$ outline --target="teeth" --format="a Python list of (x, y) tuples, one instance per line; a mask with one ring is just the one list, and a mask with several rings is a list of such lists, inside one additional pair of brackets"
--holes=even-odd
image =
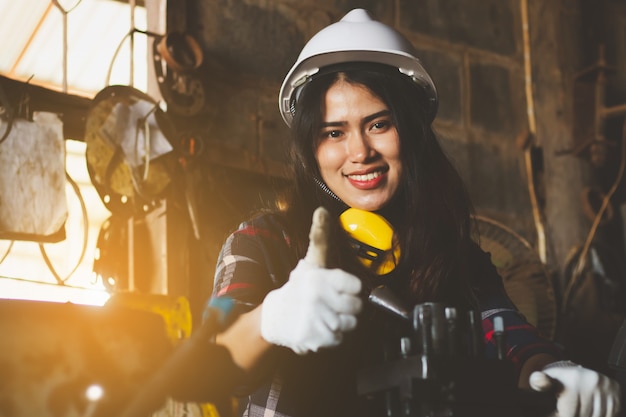
[(382, 174), (379, 172), (372, 172), (367, 174), (361, 175), (350, 175), (349, 178), (356, 181), (360, 181), (362, 182), (366, 181), (370, 181), (380, 176)]

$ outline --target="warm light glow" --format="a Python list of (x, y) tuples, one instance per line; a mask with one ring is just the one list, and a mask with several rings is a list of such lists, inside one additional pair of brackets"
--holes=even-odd
[[(85, 143), (66, 139), (66, 171), (78, 186), (87, 211), (87, 242), (86, 247), (84, 220), (79, 197), (69, 184), (66, 188), (69, 216), (65, 226), (66, 238), (62, 242), (40, 244), (36, 242), (0, 240), (0, 298), (11, 298), (96, 305), (103, 305), (109, 298), (101, 277), (97, 277), (93, 271), (93, 262), (97, 255), (96, 243), (101, 225), (111, 214), (104, 205), (90, 180), (85, 161)], [(119, 1), (81, 1), (67, 15), (67, 92), (92, 97), (106, 86), (107, 74), (110, 74), (109, 84), (129, 85), (130, 79), (130, 41), (127, 35), (131, 29), (129, 5)], [(63, 73), (63, 24), (62, 13), (52, 2), (37, 0), (21, 0), (17, 2), (1, 2), (0, 9), (4, 24), (0, 28), (0, 35), (11, 40), (0, 56), (0, 73), (12, 78), (62, 91)], [(147, 50), (151, 41), (144, 35), (136, 33), (134, 41), (133, 86), (146, 92), (148, 67)], [(135, 28), (146, 31), (147, 19), (145, 7), (135, 7)], [(49, 259), (54, 271), (46, 265), (42, 250)], [(65, 281), (65, 285), (59, 285), (55, 273)], [(84, 249), (84, 258), (79, 259)], [(121, 45), (116, 56), (115, 51)]]
[[(129, 4), (110, 0), (106, 1), (80, 1), (67, 15), (67, 84), (69, 93), (91, 96), (107, 86), (115, 84), (128, 85), (130, 81), (130, 38), (128, 34), (131, 29)], [(0, 72), (12, 78), (29, 82), (62, 91), (64, 67), (63, 62), (63, 13), (48, 0), (22, 0), (0, 2), (0, 14), (3, 18), (3, 24), (0, 28), (0, 35), (4, 39), (10, 39), (0, 56)], [(144, 34), (134, 33), (134, 67), (133, 86), (143, 91), (147, 88), (148, 45), (152, 45)], [(148, 27), (145, 7), (135, 7), (134, 19), (136, 28), (145, 31)]]
[(87, 399), (92, 402), (94, 402), (99, 401), (102, 397), (104, 393), (103, 387), (98, 384), (91, 384), (87, 389), (85, 394)]
[(21, 280), (5, 277), (0, 277), (0, 298), (55, 302), (62, 303), (69, 303), (99, 306), (104, 305), (109, 298), (109, 294), (105, 290), (103, 286), (95, 286), (91, 288), (85, 288), (62, 286), (32, 281)]
[[(66, 171), (78, 186), (86, 207), (88, 224), (87, 237), (87, 247), (83, 248), (85, 235), (83, 214), (78, 196), (70, 186), (66, 187), (68, 207), (68, 219), (65, 226), (66, 239), (57, 243), (44, 243), (43, 248), (56, 272), (63, 279), (68, 278), (63, 286), (59, 285), (54, 275), (44, 261), (39, 243), (26, 241), (14, 241), (0, 240), (0, 259), (7, 254), (0, 266), (0, 297), (59, 302), (71, 302), (80, 304), (103, 305), (109, 297), (103, 284), (93, 272), (93, 261), (95, 257), (97, 239), (101, 224), (111, 215), (101, 201), (90, 180), (84, 158), (86, 146), (84, 142), (66, 140)], [(85, 254), (78, 267), (79, 255), (84, 249)], [(75, 272), (68, 277), (75, 267)]]

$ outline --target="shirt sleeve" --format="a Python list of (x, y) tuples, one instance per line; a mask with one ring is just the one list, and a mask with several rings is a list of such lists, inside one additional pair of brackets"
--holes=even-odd
[(213, 297), (227, 296), (233, 299), (236, 303), (253, 308), (261, 303), (269, 291), (283, 285), (295, 263), (289, 247), (289, 239), (277, 219), (269, 215), (263, 215), (243, 223), (226, 239), (218, 257), (214, 280)]
[[(287, 281), (290, 272), (295, 266), (296, 260), (290, 246), (288, 236), (276, 215), (265, 214), (242, 223), (224, 242), (217, 260), (212, 298), (221, 297), (229, 297), (236, 303), (230, 315), (232, 320), (262, 303), (268, 292), (283, 285)], [(273, 372), (282, 355), (291, 352), (275, 350), (252, 372), (247, 374), (234, 391), (234, 396), (243, 396), (251, 394), (258, 388), (263, 385)], [(252, 395), (256, 398), (260, 396), (257, 404), (262, 404), (265, 393), (263, 390)]]
[(480, 305), (485, 346), (485, 356), (490, 359), (497, 358), (498, 350), (496, 340), (494, 336), (494, 319), (498, 316), (502, 318), (504, 326), (503, 349), (507, 359), (512, 362), (518, 376), (525, 361), (536, 354), (545, 353), (554, 356), (557, 360), (562, 358), (563, 354), (559, 345), (541, 335), (536, 327), (530, 324), (508, 296), (501, 278), (491, 260), (491, 255), (479, 249), (476, 258), (480, 275), (477, 293)]

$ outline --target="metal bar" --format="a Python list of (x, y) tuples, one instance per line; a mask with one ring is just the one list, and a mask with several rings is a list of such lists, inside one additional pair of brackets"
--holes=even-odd
[(45, 10), (42, 14), (34, 29), (31, 33), (17, 58), (14, 62), (11, 68), (8, 73), (8, 76), (13, 77), (17, 68), (31, 45), (34, 39), (41, 28), (49, 13), (54, 3), (50, 2)]
[(604, 107), (600, 109), (600, 112), (603, 117), (608, 118), (618, 116), (625, 114), (626, 114), (626, 104), (620, 104), (622, 105), (618, 105), (609, 107)]

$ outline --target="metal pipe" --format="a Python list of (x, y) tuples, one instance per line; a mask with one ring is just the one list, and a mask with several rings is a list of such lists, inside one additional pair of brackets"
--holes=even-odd
[(17, 68), (21, 62), (26, 53), (31, 46), (36, 36), (40, 30), (43, 24), (48, 17), (50, 11), (54, 4), (55, 3), (51, 2), (42, 14), (34, 28), (23, 47), (22, 47), (18, 56), (10, 69), (6, 75), (10, 77), (14, 77), (16, 72)]
[(599, 111), (601, 115), (605, 118), (607, 118), (619, 116), (626, 114), (626, 104), (621, 104), (623, 105), (619, 105), (608, 107), (602, 107)]

